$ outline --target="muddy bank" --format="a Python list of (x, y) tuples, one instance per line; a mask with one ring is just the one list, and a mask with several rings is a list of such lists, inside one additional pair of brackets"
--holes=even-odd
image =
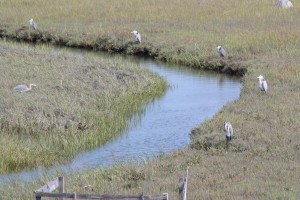
[(215, 71), (232, 75), (243, 76), (247, 70), (247, 66), (245, 66), (236, 58), (229, 57), (225, 59), (220, 59), (218, 56), (210, 57), (203, 59), (198, 58), (196, 59), (188, 59), (183, 56), (190, 54), (181, 49), (173, 49), (167, 52), (164, 48), (155, 46), (150, 43), (137, 44), (132, 41), (126, 41), (109, 37), (104, 35), (96, 38), (86, 38), (83, 36), (78, 40), (71, 36), (62, 36), (52, 33), (49, 31), (34, 31), (25, 26), (23, 26), (10, 32), (8, 27), (3, 24), (0, 28), (0, 38), (21, 42), (27, 42), (37, 44), (50, 44), (63, 47), (86, 49), (96, 51), (104, 51), (112, 53), (117, 53), (129, 55), (133, 55), (152, 58), (158, 60), (170, 63), (185, 65), (195, 68), (206, 70)]

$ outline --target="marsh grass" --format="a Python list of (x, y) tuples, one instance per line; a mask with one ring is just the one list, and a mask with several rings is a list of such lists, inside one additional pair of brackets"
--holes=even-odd
[[(34, 167), (38, 165), (48, 166), (69, 159), (80, 151), (90, 149), (100, 145), (114, 137), (128, 126), (128, 120), (136, 113), (143, 112), (143, 104), (162, 94), (166, 86), (164, 81), (146, 70), (128, 63), (122, 59), (110, 60), (99, 59), (93, 56), (71, 54), (63, 50), (57, 51), (49, 47), (33, 47), (2, 42), (0, 47), (1, 51), (1, 82), (1, 132), (2, 137), (0, 169), (2, 173)], [(14, 85), (34, 83), (38, 86), (28, 92), (20, 93), (13, 91)]]
[[(192, 143), (190, 147), (148, 162), (143, 166), (124, 166), (103, 172), (99, 169), (82, 172), (75, 175), (65, 175), (70, 181), (67, 191), (81, 191), (81, 187), (77, 184), (79, 179), (88, 180), (94, 188), (91, 193), (137, 194), (142, 192), (149, 194), (168, 192), (171, 199), (178, 198), (178, 178), (182, 176), (186, 166), (190, 165), (190, 173), (188, 199), (299, 199), (300, 193), (300, 167), (299, 129), (300, 107), (299, 101), (300, 93), (299, 85), (300, 41), (300, 18), (299, 5), (295, 0), (293, 9), (284, 10), (276, 7), (276, 1), (262, 0), (245, 1), (227, 0), (196, 0), (182, 1), (176, 0), (146, 1), (132, 0), (116, 1), (79, 0), (43, 1), (22, 0), (24, 1), (1, 1), (1, 35), (5, 37), (25, 40), (29, 34), (35, 35), (49, 36), (49, 42), (78, 46), (125, 53), (148, 55), (164, 61), (184, 64), (199, 68), (224, 71), (239, 68), (246, 68), (247, 72), (242, 79), (243, 84), (240, 99), (225, 106), (211, 119), (207, 120), (192, 131)], [(53, 177), (46, 178), (40, 182), (25, 186), (23, 183), (16, 183), (21, 192), (17, 194), (12, 191), (13, 184), (2, 189), (7, 198), (31, 198), (30, 191)], [(235, 134), (231, 145), (226, 148), (222, 131), (223, 121), (231, 121)], [(256, 77), (261, 73), (269, 83), (269, 92), (265, 95), (259, 91)], [(216, 52), (216, 45), (223, 45), (229, 53), (229, 59), (220, 61)], [(143, 44), (131, 46), (133, 38), (130, 32), (135, 29), (141, 32)], [(31, 16), (39, 23), (40, 31), (36, 33), (28, 30), (27, 21)], [(126, 178), (133, 176), (127, 171), (133, 170), (138, 174), (142, 173), (144, 178), (132, 183), (125, 182)], [(104, 177), (101, 173), (108, 174), (110, 178)]]

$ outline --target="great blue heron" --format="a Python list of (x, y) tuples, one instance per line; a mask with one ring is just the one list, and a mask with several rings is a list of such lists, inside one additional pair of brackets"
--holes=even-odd
[(222, 58), (226, 57), (226, 53), (225, 49), (221, 46), (218, 46), (217, 48), (218, 54), (219, 52), (220, 57), (224, 57)]
[(35, 84), (29, 84), (29, 87), (25, 85), (18, 85), (13, 88), (14, 91), (19, 92), (26, 92), (31, 90), (33, 86), (34, 87), (38, 86)]
[(259, 80), (259, 88), (262, 90), (260, 91), (267, 92), (268, 88), (267, 82), (266, 81), (262, 75), (260, 75), (257, 77)]
[(35, 30), (37, 30), (37, 23), (32, 20), (34, 19), (31, 19), (28, 21), (31, 27)]
[(140, 33), (135, 30), (134, 31), (130, 32), (134, 34), (136, 42), (139, 43), (141, 43), (141, 37)]
[(224, 134), (226, 138), (226, 143), (230, 142), (232, 138), (233, 134), (233, 130), (232, 126), (230, 122), (224, 122)]

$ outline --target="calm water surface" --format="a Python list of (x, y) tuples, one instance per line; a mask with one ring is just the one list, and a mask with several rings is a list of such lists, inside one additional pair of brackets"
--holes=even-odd
[[(146, 158), (151, 158), (158, 155), (171, 152), (177, 149), (187, 146), (190, 142), (189, 135), (192, 129), (204, 120), (211, 117), (228, 102), (239, 98), (241, 85), (239, 78), (218, 74), (205, 72), (184, 67), (176, 66), (145, 59), (127, 58), (132, 62), (138, 63), (143, 67), (145, 67), (157, 73), (166, 79), (170, 87), (162, 97), (156, 99), (147, 105), (143, 114), (139, 119), (139, 123), (134, 125), (123, 133), (118, 137), (102, 146), (91, 151), (85, 152), (78, 155), (71, 161), (68, 164), (51, 167), (46, 169), (42, 167), (29, 171), (4, 175), (0, 175), (0, 182), (5, 182), (9, 179), (20, 179), (23, 181), (31, 181), (43, 174), (49, 174), (53, 173), (59, 169), (66, 173), (74, 170), (86, 168), (93, 168), (101, 166), (108, 166), (117, 162), (137, 161), (141, 161)], [(100, 53), (99, 56), (104, 56)]]

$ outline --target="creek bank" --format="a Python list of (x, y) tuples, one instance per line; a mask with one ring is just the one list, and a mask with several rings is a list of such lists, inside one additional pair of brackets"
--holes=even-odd
[(26, 42), (36, 44), (51, 44), (56, 46), (74, 48), (91, 50), (96, 51), (103, 51), (111, 53), (116, 53), (128, 55), (133, 55), (142, 57), (153, 58), (153, 59), (169, 63), (189, 66), (197, 69), (213, 71), (238, 76), (243, 76), (247, 71), (247, 67), (235, 58), (229, 57), (225, 59), (221, 59), (216, 56), (212, 57), (191, 59), (184, 59), (184, 53), (188, 53), (181, 49), (174, 50), (171, 56), (169, 51), (165, 51), (163, 47), (158, 47), (150, 43), (137, 44), (132, 41), (126, 41), (118, 39), (114, 39), (108, 36), (99, 36), (95, 38), (85, 38), (84, 36), (80, 39), (74, 39), (71, 35), (63, 36), (58, 35), (49, 31), (31, 31), (27, 26), (23, 26), (15, 30), (9, 31), (8, 26), (0, 25), (0, 38), (21, 42)]

